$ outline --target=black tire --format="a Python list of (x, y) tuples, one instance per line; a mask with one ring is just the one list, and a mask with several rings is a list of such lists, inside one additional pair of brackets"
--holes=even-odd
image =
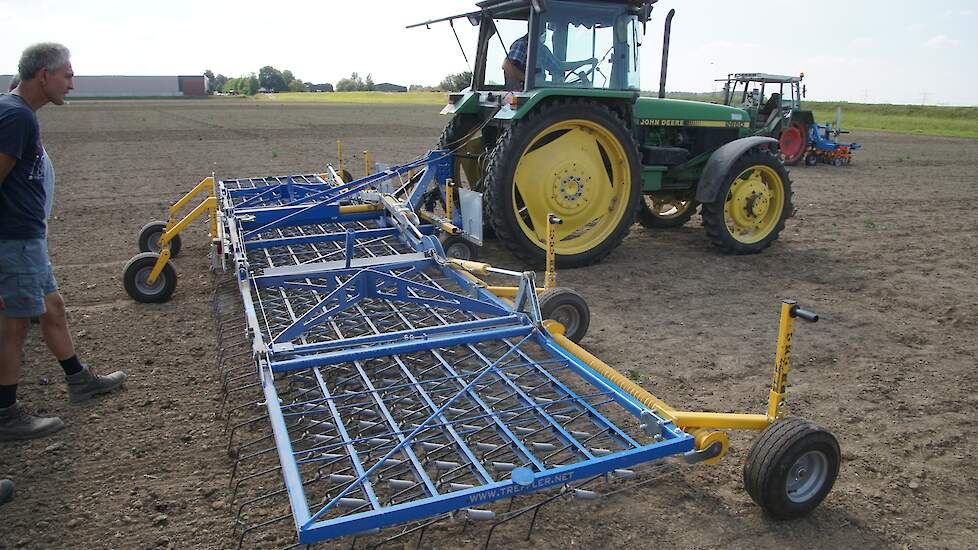
[(695, 214), (698, 208), (698, 203), (691, 199), (687, 200), (674, 200), (668, 204), (674, 205), (674, 211), (662, 212), (653, 197), (649, 195), (644, 195), (637, 217), (640, 224), (646, 228), (657, 229), (668, 229), (681, 227), (687, 223)]
[(146, 303), (161, 303), (169, 300), (176, 288), (177, 282), (177, 273), (172, 263), (168, 261), (154, 284), (148, 286), (146, 279), (155, 265), (160, 254), (145, 252), (135, 256), (128, 261), (123, 270), (123, 284), (127, 294), (137, 302)]
[(479, 256), (479, 248), (475, 244), (460, 236), (456, 235), (449, 235), (441, 239), (441, 244), (445, 252), (446, 256), (464, 260), (476, 261)]
[(805, 157), (805, 164), (808, 166), (816, 166), (818, 162), (818, 158), (816, 154), (810, 151)]
[(817, 507), (831, 490), (837, 477), (841, 461), (841, 454), (837, 440), (829, 431), (809, 421), (794, 417), (788, 417), (769, 426), (752, 445), (744, 465), (743, 475), (745, 488), (755, 502), (771, 516), (777, 519), (792, 519), (805, 516)]
[[(511, 124), (501, 135), (489, 157), (485, 175), (485, 188), (489, 219), (498, 239), (515, 256), (531, 265), (543, 265), (546, 256), (545, 245), (534, 233), (532, 239), (520, 224), (524, 222), (518, 200), (515, 175), (519, 162), (531, 144), (549, 143), (561, 137), (542, 136), (542, 132), (563, 121), (580, 120), (604, 129), (619, 143), (627, 161), (629, 176), (619, 219), (609, 218), (612, 228), (597, 244), (576, 253), (561, 253), (561, 242), (557, 246), (557, 264), (561, 267), (581, 267), (599, 262), (611, 253), (626, 236), (635, 220), (641, 199), (642, 186), (640, 156), (632, 137), (617, 114), (600, 103), (584, 100), (555, 101), (540, 107), (520, 120)], [(607, 151), (598, 144), (598, 148), (605, 162), (605, 169), (611, 171)], [(554, 212), (559, 216), (567, 220), (560, 212)]]
[[(787, 218), (793, 214), (791, 183), (787, 170), (779, 159), (764, 149), (752, 149), (743, 155), (731, 166), (713, 202), (703, 204), (701, 210), (703, 225), (711, 242), (725, 254), (752, 254), (760, 252), (770, 246), (784, 228)], [(767, 190), (780, 185), (780, 192), (768, 197), (754, 193), (744, 199), (743, 209), (733, 207), (740, 207), (732, 192), (733, 185), (749, 179), (758, 170), (772, 178), (776, 178), (778, 182), (762, 180)], [(753, 210), (755, 206), (764, 208), (762, 226), (752, 235), (743, 235), (735, 228), (728, 227), (728, 222), (736, 224), (745, 218), (757, 217)], [(734, 213), (732, 219), (728, 220), (725, 210), (728, 200)], [(749, 169), (754, 169), (748, 177), (743, 177)]]
[(342, 178), (344, 183), (348, 183), (353, 182), (355, 178), (353, 176), (348, 170), (344, 169), (340, 171), (340, 177)]
[[(160, 221), (154, 221), (148, 223), (141, 228), (137, 239), (139, 252), (148, 252), (161, 253), (161, 248), (159, 244), (159, 240), (165, 232), (166, 222)], [(170, 242), (170, 258), (175, 258), (179, 255), (181, 248), (181, 239), (178, 233)]]
[[(476, 135), (470, 136), (478, 125), (478, 119), (472, 114), (460, 114), (454, 116), (445, 127), (439, 139), (438, 148), (452, 150), (460, 154), (475, 153), (477, 151), (469, 151), (467, 146), (470, 141), (475, 145), (482, 141), (481, 131)], [(455, 158), (453, 162), (453, 181), (461, 185), (464, 181), (464, 173), (461, 158)], [(467, 187), (476, 191), (481, 191), (481, 177), (477, 177), (475, 181), (469, 181)], [(482, 144), (479, 148), (482, 155), (485, 148)], [(481, 163), (478, 164), (481, 172)]]
[(589, 326), (590, 318), (588, 305), (582, 296), (572, 289), (563, 287), (557, 287), (543, 291), (538, 298), (543, 319), (552, 319), (561, 323), (565, 329), (565, 337), (578, 344), (586, 334)]

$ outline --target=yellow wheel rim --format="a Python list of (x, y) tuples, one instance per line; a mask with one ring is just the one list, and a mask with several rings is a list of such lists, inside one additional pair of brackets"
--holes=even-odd
[(783, 212), (785, 191), (782, 179), (774, 169), (765, 165), (755, 165), (744, 170), (731, 183), (724, 206), (724, 220), (730, 234), (736, 240), (745, 244), (757, 243), (771, 233), (778, 224)]
[(594, 249), (612, 235), (626, 212), (631, 191), (631, 169), (624, 147), (612, 133), (599, 124), (588, 120), (574, 119), (553, 124), (539, 133), (524, 150), (516, 168), (512, 190), (517, 222), (525, 236), (545, 250), (547, 217), (549, 213), (556, 214), (563, 222), (556, 227), (556, 253), (562, 255), (580, 254)]
[(669, 198), (663, 198), (659, 199), (652, 197), (648, 197), (647, 202), (650, 212), (658, 218), (665, 219), (673, 219), (682, 216), (687, 210), (693, 206), (693, 200), (680, 200)]

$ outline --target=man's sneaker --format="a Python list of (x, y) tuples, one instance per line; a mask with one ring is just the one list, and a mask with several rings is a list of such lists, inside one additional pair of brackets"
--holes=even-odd
[(5, 504), (13, 499), (14, 491), (15, 487), (13, 482), (8, 479), (0, 479), (0, 505)]
[(39, 417), (28, 414), (24, 408), (18, 402), (6, 408), (0, 408), (0, 441), (31, 439), (48, 435), (57, 432), (64, 428), (62, 420), (56, 417)]
[(81, 372), (66, 376), (70, 402), (76, 404), (86, 401), (98, 395), (108, 393), (120, 387), (127, 380), (127, 375), (121, 371), (114, 372), (108, 375), (102, 376), (95, 373), (86, 365)]

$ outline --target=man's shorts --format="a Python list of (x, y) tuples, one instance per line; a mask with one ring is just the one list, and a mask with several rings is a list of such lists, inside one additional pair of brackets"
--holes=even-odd
[(44, 296), (59, 290), (48, 255), (46, 241), (42, 238), (28, 240), (0, 240), (0, 296), (3, 300), (3, 305), (0, 309), (0, 316), (23, 318), (40, 316), (46, 312)]

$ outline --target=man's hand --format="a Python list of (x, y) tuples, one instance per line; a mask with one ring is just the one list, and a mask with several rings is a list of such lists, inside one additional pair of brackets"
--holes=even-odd
[[(2, 185), (18, 160), (14, 157), (0, 152), (0, 185)], [(0, 304), (2, 304), (2, 300), (0, 300)]]

